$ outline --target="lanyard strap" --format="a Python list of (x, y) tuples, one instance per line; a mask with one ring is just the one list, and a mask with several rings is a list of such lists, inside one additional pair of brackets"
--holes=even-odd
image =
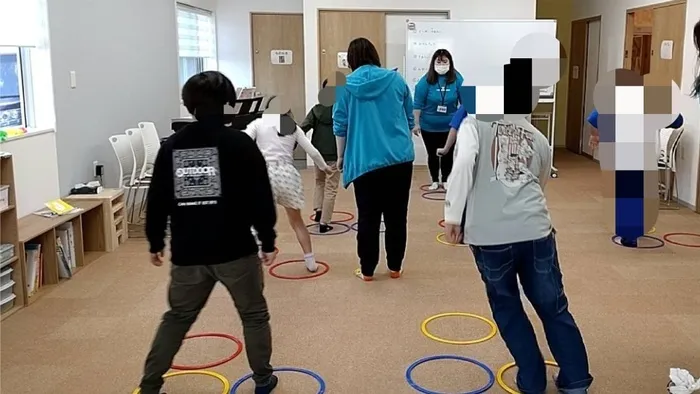
[(443, 86), (442, 87), (438, 81), (438, 86), (440, 87), (441, 101), (441, 105), (443, 106), (445, 105), (446, 91), (447, 86), (447, 82), (445, 80), (445, 85)]

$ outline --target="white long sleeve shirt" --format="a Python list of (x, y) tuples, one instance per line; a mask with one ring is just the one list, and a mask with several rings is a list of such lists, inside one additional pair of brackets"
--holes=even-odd
[(295, 133), (285, 136), (279, 136), (279, 121), (275, 124), (264, 117), (271, 116), (275, 116), (279, 117), (279, 115), (263, 115), (263, 118), (256, 119), (249, 124), (244, 132), (250, 136), (256, 143), (267, 162), (282, 162), (291, 164), (295, 163), (293, 155), (296, 143), (312, 158), (316, 166), (323, 170), (329, 167), (320, 153), (312, 144), (301, 129), (297, 127)]
[(490, 122), (480, 121), (470, 116), (463, 121), (459, 128), (452, 172), (449, 178), (445, 202), (445, 224), (459, 225), (466, 206), (465, 229), (465, 243), (479, 246), (508, 244), (539, 239), (548, 235), (553, 230), (543, 189), (549, 177), (551, 166), (551, 151), (546, 137), (526, 120)]
[(479, 139), (478, 130), (475, 123), (475, 119), (471, 117), (466, 117), (460, 125), (455, 146), (453, 168), (448, 180), (445, 202), (445, 224), (460, 225), (469, 194), (473, 186), (474, 172), (477, 156), (479, 152)]

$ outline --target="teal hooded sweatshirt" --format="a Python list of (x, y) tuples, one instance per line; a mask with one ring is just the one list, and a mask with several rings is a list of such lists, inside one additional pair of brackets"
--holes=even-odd
[(398, 72), (371, 65), (366, 65), (360, 67), (347, 76), (345, 86), (336, 86), (336, 100), (333, 113), (333, 131), (336, 136), (346, 138), (346, 143), (343, 168), (343, 182), (345, 189), (359, 177), (371, 171), (397, 164), (412, 162), (415, 157), (414, 147), (411, 130), (414, 126), (413, 103), (409, 87)]

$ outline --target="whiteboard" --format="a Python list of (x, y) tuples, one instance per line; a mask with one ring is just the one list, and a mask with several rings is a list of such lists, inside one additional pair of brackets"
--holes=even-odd
[[(438, 49), (447, 49), (452, 54), (455, 67), (465, 79), (464, 86), (502, 86), (503, 74), (503, 65), (509, 63), (513, 49), (520, 39), (532, 33), (544, 33), (556, 38), (556, 21), (552, 20), (411, 20), (406, 22), (406, 81), (411, 88), (412, 94), (415, 85), (427, 71), (433, 53)], [(550, 57), (559, 57), (558, 48), (556, 54), (546, 54)], [(539, 52), (536, 57), (543, 57)]]
[(396, 14), (386, 14), (386, 68), (391, 69), (397, 68), (399, 73), (405, 78), (405, 71), (406, 37), (406, 22), (409, 20), (417, 20), (432, 19), (445, 20), (449, 18), (447, 13), (418, 14), (416, 13), (396, 13)]

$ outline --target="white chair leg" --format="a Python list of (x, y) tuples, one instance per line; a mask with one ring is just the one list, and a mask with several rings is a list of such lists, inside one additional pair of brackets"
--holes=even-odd
[[(129, 209), (127, 212), (128, 216), (128, 222), (134, 225), (134, 220), (135, 204), (140, 184), (136, 182), (130, 186), (129, 190), (129, 194), (127, 196), (127, 202)], [(129, 200), (131, 200), (131, 204), (128, 204)]]
[(138, 216), (140, 219), (144, 219), (145, 207), (147, 199), (147, 195), (150, 187), (146, 187), (143, 191), (142, 193)]

